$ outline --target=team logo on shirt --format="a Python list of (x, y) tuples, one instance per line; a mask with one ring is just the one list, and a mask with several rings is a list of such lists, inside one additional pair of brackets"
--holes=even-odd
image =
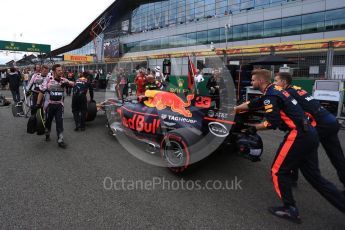
[(270, 104), (271, 104), (270, 100), (266, 99), (268, 100), (264, 100), (264, 105), (266, 106)]

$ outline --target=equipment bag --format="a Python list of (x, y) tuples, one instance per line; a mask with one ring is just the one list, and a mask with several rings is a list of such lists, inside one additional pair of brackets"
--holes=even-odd
[(43, 108), (41, 108), (37, 110), (36, 114), (35, 118), (36, 116), (36, 127), (37, 135), (44, 135), (45, 133), (45, 119), (44, 112)]
[(23, 106), (23, 102), (20, 102), (12, 104), (12, 113), (14, 117), (15, 117), (23, 116), (24, 115)]
[(36, 116), (32, 115), (28, 120), (27, 127), (27, 133), (32, 134), (34, 134), (36, 131), (37, 121)]

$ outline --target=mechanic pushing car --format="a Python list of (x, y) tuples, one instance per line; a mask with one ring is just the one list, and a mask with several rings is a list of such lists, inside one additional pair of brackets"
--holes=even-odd
[[(284, 206), (280, 207), (271, 207), (268, 209), (273, 215), (290, 220), (296, 223), (301, 223), (299, 212), (296, 206), (291, 187), (292, 177), (291, 171), (299, 168), (306, 179), (314, 188), (332, 204), (341, 211), (345, 213), (345, 196), (331, 183), (321, 176), (318, 164), (317, 150), (319, 141), (316, 130), (310, 125), (302, 109), (291, 95), (280, 87), (271, 83), (271, 72), (267, 70), (257, 69), (252, 72), (252, 86), (263, 93), (262, 100), (264, 106), (266, 122), (265, 121), (250, 128), (253, 133), (257, 130), (274, 129), (278, 128), (287, 132), (283, 140), (278, 149), (271, 169), (273, 182), (276, 192), (283, 202)], [(247, 102), (234, 108), (235, 112), (251, 109), (251, 103)], [(253, 104), (257, 107), (257, 103)]]
[(89, 72), (83, 72), (82, 74), (76, 81), (73, 88), (72, 107), (72, 111), (75, 123), (75, 131), (85, 131), (85, 124), (87, 112), (87, 93), (89, 90), (90, 97), (90, 101), (93, 101), (94, 94), (92, 85), (88, 80), (89, 76)]
[[(291, 85), (292, 83), (292, 77), (290, 73), (278, 73), (275, 78), (275, 84), (283, 88), (290, 93), (290, 95), (294, 97), (313, 122), (312, 125), (315, 125), (319, 136), (320, 141), (326, 152), (331, 162), (337, 171), (338, 176), (344, 187), (345, 187), (345, 159), (344, 155), (338, 136), (339, 129), (339, 125), (335, 116), (333, 115), (320, 105), (320, 103), (316, 100), (304, 90), (300, 87)], [(298, 171), (296, 171), (292, 174), (295, 175), (296, 182), (298, 178)]]
[(69, 81), (63, 77), (63, 72), (62, 68), (60, 64), (55, 64), (52, 68), (53, 73), (40, 87), (40, 94), (39, 92), (36, 108), (36, 110), (40, 108), (44, 93), (46, 93), (46, 97), (45, 99), (48, 103), (46, 111), (46, 119), (45, 123), (46, 131), (46, 141), (50, 141), (50, 135), (52, 122), (55, 117), (56, 124), (56, 129), (58, 138), (57, 142), (59, 147), (64, 148), (66, 147), (63, 136), (63, 127), (64, 95), (64, 88), (70, 86), (74, 87), (74, 82)]

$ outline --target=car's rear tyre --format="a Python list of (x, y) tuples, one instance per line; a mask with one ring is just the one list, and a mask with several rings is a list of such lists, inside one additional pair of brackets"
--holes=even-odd
[(187, 142), (179, 135), (174, 133), (171, 133), (166, 135), (163, 139), (161, 143), (161, 156), (167, 165), (168, 169), (177, 174), (184, 172), (189, 166), (190, 164), (190, 153)]

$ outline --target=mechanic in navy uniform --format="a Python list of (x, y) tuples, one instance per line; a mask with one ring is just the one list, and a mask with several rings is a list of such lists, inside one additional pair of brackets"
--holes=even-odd
[[(318, 133), (320, 141), (326, 152), (331, 162), (337, 171), (338, 176), (345, 188), (345, 159), (344, 155), (338, 136), (339, 129), (339, 125), (335, 116), (333, 115), (320, 105), (320, 103), (316, 100), (304, 90), (300, 87), (292, 85), (292, 77), (290, 73), (278, 73), (275, 78), (275, 84), (283, 88), (291, 94), (297, 101), (310, 118), (313, 126), (315, 126)], [(294, 171), (295, 179), (296, 181), (298, 177), (298, 171)]]
[[(219, 75), (221, 75), (219, 70), (217, 69), (215, 69), (212, 74), (212, 75), (208, 80), (206, 87), (209, 91), (209, 93), (212, 98), (215, 102), (215, 109), (219, 109), (220, 107), (220, 100), (223, 92), (222, 91), (226, 89), (225, 84), (223, 78)], [(223, 97), (222, 98), (223, 100)]]
[(156, 78), (151, 74), (150, 74), (146, 76), (146, 79), (145, 90), (162, 90), (164, 87), (162, 83), (159, 81), (154, 79)]
[(74, 85), (74, 82), (69, 81), (63, 77), (63, 72), (62, 68), (60, 64), (56, 64), (52, 66), (53, 74), (46, 78), (46, 79), (40, 86), (40, 92), (37, 101), (36, 110), (42, 106), (41, 104), (44, 95), (47, 103), (46, 112), (46, 119), (45, 123), (46, 131), (46, 141), (50, 141), (50, 137), (51, 127), (53, 119), (55, 119), (56, 125), (56, 130), (58, 139), (57, 142), (59, 147), (63, 148), (67, 147), (64, 141), (63, 132), (63, 123), (64, 101), (64, 95), (65, 87), (69, 87)]
[(81, 76), (75, 81), (75, 84), (73, 88), (72, 107), (72, 111), (75, 123), (75, 131), (85, 131), (85, 123), (87, 112), (87, 92), (89, 91), (90, 96), (90, 100), (93, 101), (94, 95), (93, 88), (90, 81), (89, 80), (89, 73), (87, 72), (83, 72)]
[[(300, 223), (301, 221), (297, 207), (293, 196), (291, 183), (293, 179), (291, 171), (299, 168), (306, 179), (313, 187), (333, 205), (341, 211), (345, 213), (345, 196), (331, 183), (322, 177), (319, 171), (317, 150), (319, 141), (316, 130), (310, 125), (304, 112), (297, 102), (289, 93), (278, 86), (271, 83), (271, 72), (267, 70), (257, 69), (252, 72), (252, 85), (255, 89), (259, 89), (263, 93), (262, 100), (264, 107), (266, 121), (251, 127), (249, 130), (253, 133), (257, 130), (274, 129), (278, 128), (287, 132), (277, 151), (271, 170), (273, 182), (276, 192), (284, 205), (281, 207), (270, 207), (269, 210), (273, 215), (290, 220), (296, 223)], [(251, 109), (251, 102), (244, 103), (234, 108), (235, 112)], [(257, 108), (257, 102), (253, 105)]]

